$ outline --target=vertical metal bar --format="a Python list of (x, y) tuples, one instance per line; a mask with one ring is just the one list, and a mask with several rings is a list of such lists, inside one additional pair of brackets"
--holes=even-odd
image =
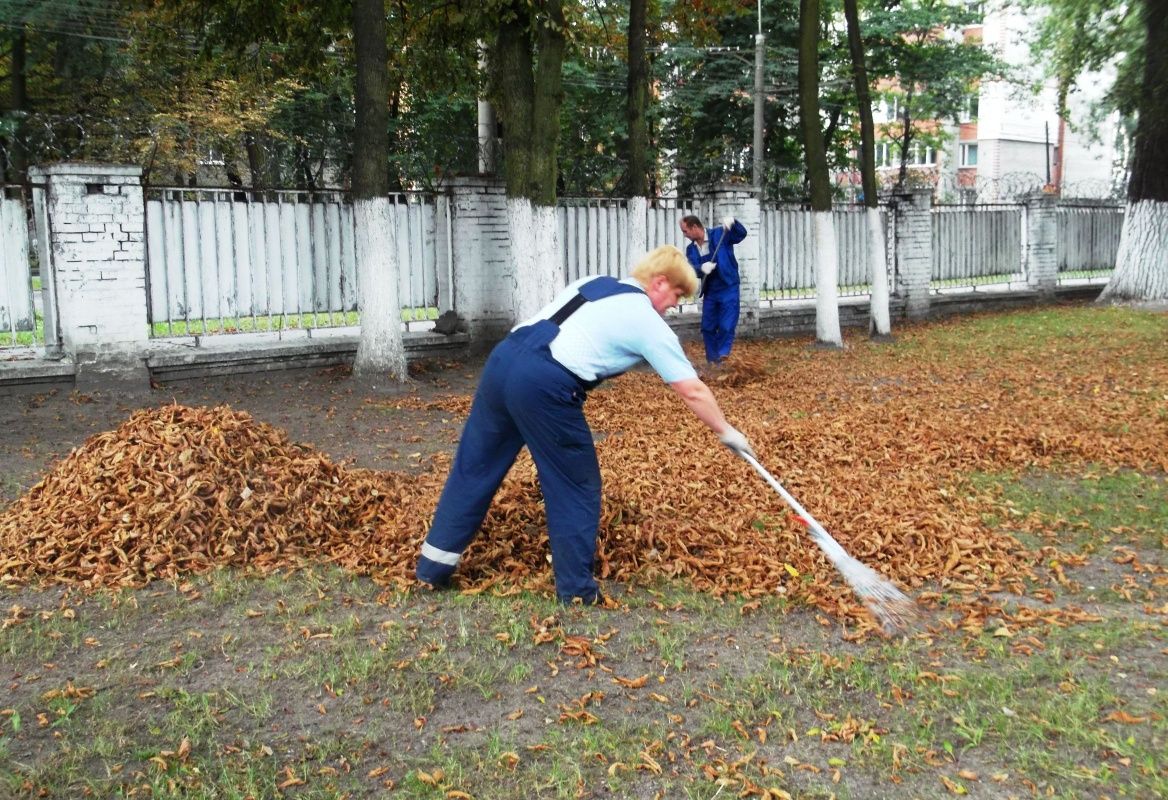
[(241, 330), (241, 324), (240, 260), (238, 235), (236, 196), (233, 192), (230, 196), (229, 212), (231, 223), (231, 250), (233, 274), (233, 300), (231, 310), (235, 330)]
[(321, 241), (321, 248), (323, 257), (325, 311), (327, 315), (327, 326), (334, 326), (333, 306), (332, 273), (330, 267), (332, 260), (330, 226), (331, 193), (324, 196), (321, 208), (321, 220), (319, 237)]
[(207, 270), (204, 261), (203, 210), (204, 195), (198, 190), (194, 191), (196, 215), (196, 241), (199, 270), (199, 279), (198, 284), (200, 303), (200, 315), (203, 334), (208, 334), (206, 284), (206, 278)]
[(177, 208), (179, 213), (179, 242), (181, 257), (179, 266), (182, 279), (182, 300), (183, 320), (185, 328), (185, 335), (191, 336), (191, 301), (190, 278), (187, 266), (187, 213), (185, 192), (179, 190), (175, 193), (178, 200)]
[[(256, 291), (257, 265), (255, 242), (254, 193), (245, 191), (244, 198), (245, 235), (247, 240), (248, 264), (249, 310), (252, 321), (252, 331), (258, 331), (258, 322), (256, 314), (257, 300)], [(241, 308), (240, 312), (241, 318), (243, 314)]]
[(348, 325), (347, 312), (346, 292), (348, 283), (345, 268), (345, 237), (344, 233), (345, 213), (345, 197), (342, 195), (338, 197), (337, 208), (336, 233), (338, 258), (338, 294), (342, 325)]
[(218, 325), (220, 334), (224, 331), (224, 322), (223, 303), (224, 295), (223, 278), (220, 260), (222, 240), (219, 230), (223, 193), (212, 192), (208, 195), (212, 201), (211, 205), (213, 212), (212, 217), (213, 223), (212, 227), (214, 238), (213, 248), (215, 271), (215, 280), (216, 310), (218, 317)]

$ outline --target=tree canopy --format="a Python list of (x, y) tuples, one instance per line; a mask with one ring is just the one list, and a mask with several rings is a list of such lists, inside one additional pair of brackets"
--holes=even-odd
[[(23, 160), (92, 159), (142, 164), (148, 183), (223, 183), (254, 188), (348, 186), (351, 180), (356, 78), (350, 4), (331, 0), (308, 4), (283, 0), (9, 0), (0, 10), (0, 162), (8, 180), (18, 180)], [(554, 138), (554, 190), (564, 195), (683, 193), (724, 181), (751, 182), (755, 32), (766, 36), (764, 127), (765, 186), (769, 198), (803, 198), (808, 188), (796, 89), (798, 7), (782, 0), (703, 0), (699, 3), (659, 0), (563, 2), (564, 40), (558, 123), (538, 135)], [(487, 80), (479, 65), (480, 46), (496, 43), (500, 22), (545, 4), (496, 0), (402, 0), (385, 6), (390, 188), (434, 188), (450, 175), (477, 170), (476, 100), (488, 93), (500, 108), (516, 97)], [(942, 27), (968, 22), (966, 5), (949, 0), (860, 1), (872, 86), (907, 97), (897, 134), (904, 154), (915, 137), (935, 136), (916, 120), (953, 117), (976, 79), (995, 63), (974, 45), (935, 35)], [(832, 171), (855, 171), (859, 127), (841, 0), (823, 0), (819, 20), (820, 105), (826, 157)], [(529, 28), (537, 61), (548, 55), (538, 27)]]

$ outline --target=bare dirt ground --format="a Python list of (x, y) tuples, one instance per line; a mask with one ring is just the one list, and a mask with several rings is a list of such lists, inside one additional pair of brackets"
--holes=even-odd
[[(424, 409), (397, 409), (392, 406), (401, 395), (370, 394), (354, 384), (345, 368), (303, 369), (175, 382), (129, 396), (112, 390), (85, 392), (57, 389), (36, 393), (29, 391), (0, 399), (0, 504), (7, 504), (36, 484), (51, 466), (92, 435), (116, 428), (137, 409), (171, 403), (193, 406), (228, 405), (288, 432), (291, 441), (310, 443), (338, 463), (379, 470), (413, 470), (426, 463), (427, 457), (438, 449), (453, 450), (463, 419)], [(426, 399), (473, 392), (481, 360), (472, 359), (465, 362), (421, 362), (411, 366), (412, 381), (401, 393)]]

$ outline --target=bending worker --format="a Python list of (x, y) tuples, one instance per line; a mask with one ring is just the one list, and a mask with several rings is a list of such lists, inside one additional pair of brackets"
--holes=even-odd
[(556, 591), (563, 602), (597, 603), (601, 598), (593, 572), (601, 505), (601, 476), (592, 436), (583, 408), (588, 390), (645, 360), (727, 447), (736, 452), (752, 452), (747, 438), (728, 423), (709, 388), (699, 378), (663, 315), (696, 290), (697, 279), (679, 248), (667, 245), (650, 252), (624, 281), (605, 276), (584, 278), (573, 283), (533, 318), (517, 325), (489, 356), (416, 569), (417, 579), (437, 589), (447, 586), (464, 552), (475, 536), (496, 491), (525, 444), (534, 459), (545, 503)]
[(715, 368), (729, 355), (734, 341), (739, 314), (739, 268), (732, 246), (741, 242), (747, 235), (746, 227), (732, 217), (726, 217), (720, 226), (707, 231), (697, 216), (687, 215), (679, 222), (683, 236), (690, 241), (686, 248), (687, 259), (701, 280), (702, 312), (701, 327), (708, 364)]

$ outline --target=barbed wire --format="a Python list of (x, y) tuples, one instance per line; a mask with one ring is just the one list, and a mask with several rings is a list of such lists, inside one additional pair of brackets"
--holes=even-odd
[(1050, 194), (1065, 199), (1097, 200), (1122, 202), (1126, 195), (1126, 183), (1118, 179), (1111, 181), (1096, 179), (1064, 182), (1057, 186), (1049, 183), (1044, 177), (1032, 172), (1011, 172), (998, 177), (978, 176), (971, 178), (961, 175), (945, 175), (936, 184), (936, 194), (939, 200), (946, 203), (972, 203), (1017, 202), (1038, 194)]
[[(180, 123), (150, 127), (127, 119), (81, 114), (54, 115), (9, 113), (0, 115), (0, 183), (16, 165), (88, 160), (141, 165), (147, 184), (181, 184), (230, 188), (344, 188), (349, 180), (349, 142), (319, 135), (314, 138), (275, 131), (246, 143), (240, 137), (190, 130)], [(931, 189), (940, 203), (1016, 202), (1039, 193), (1057, 194), (1062, 200), (1125, 201), (1127, 181), (1095, 179), (1067, 182), (1056, 188), (1035, 172), (1015, 172), (996, 177), (942, 174), (935, 168), (909, 168), (905, 187), (897, 187), (898, 170), (881, 171), (878, 182), (882, 195), (900, 188)], [(465, 132), (449, 129), (440, 137), (429, 137), (407, 127), (397, 132), (389, 163), (401, 186), (436, 189), (455, 175), (477, 173), (482, 154), (476, 129), (468, 124)], [(675, 152), (658, 153), (658, 185), (675, 182), (682, 190), (727, 182), (752, 183), (753, 155), (748, 146), (727, 141), (718, 156), (682, 162)], [(619, 191), (625, 168), (623, 156), (610, 148), (603, 152), (577, 148), (561, 174), (562, 188), (574, 193), (604, 195)], [(764, 194), (770, 200), (803, 201), (809, 193), (804, 169), (764, 165)], [(837, 171), (834, 199), (853, 203), (859, 196), (859, 172), (853, 167)], [(502, 149), (497, 141), (490, 145), (498, 174), (502, 174)]]

